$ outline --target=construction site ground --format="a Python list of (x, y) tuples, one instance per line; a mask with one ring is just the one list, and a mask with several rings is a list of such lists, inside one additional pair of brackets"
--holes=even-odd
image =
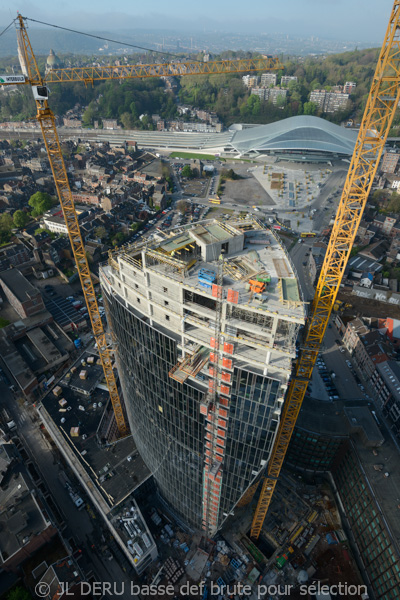
[[(249, 586), (251, 591), (242, 597), (251, 600), (257, 600), (261, 586), (291, 586), (289, 594), (265, 595), (268, 600), (305, 598), (298, 581), (299, 573), (308, 578), (307, 585), (317, 580), (327, 585), (364, 585), (343, 530), (339, 513), (329, 484), (323, 481), (306, 483), (302, 478), (285, 471), (281, 476), (259, 541), (255, 543), (249, 537), (256, 499), (250, 505), (236, 509), (221, 532), (213, 541), (207, 543), (201, 532), (191, 533), (180, 527), (172, 515), (153, 497), (141, 508), (146, 516), (146, 521), (159, 548), (159, 560), (147, 570), (142, 582), (148, 585), (166, 586), (173, 583), (176, 598), (188, 597), (195, 600), (203, 597), (203, 586), (208, 587), (209, 597), (221, 600), (229, 598), (238, 599), (240, 595), (224, 593), (211, 594), (212, 583), (215, 589), (222, 580), (229, 590), (236, 589), (239, 584)], [(155, 508), (162, 522), (156, 526), (150, 516)], [(176, 583), (171, 575), (171, 563), (181, 573)], [(276, 563), (286, 553), (288, 559), (280, 569)], [(160, 593), (156, 596), (161, 600), (171, 600), (171, 595)], [(165, 536), (166, 523), (173, 530), (173, 536)], [(334, 543), (328, 535), (333, 535)]]
[(400, 315), (400, 308), (399, 306), (371, 299), (359, 297), (350, 293), (339, 292), (338, 296), (338, 300), (351, 305), (351, 308), (344, 309), (344, 316), (354, 316), (369, 317), (382, 318), (382, 317), (398, 319)]

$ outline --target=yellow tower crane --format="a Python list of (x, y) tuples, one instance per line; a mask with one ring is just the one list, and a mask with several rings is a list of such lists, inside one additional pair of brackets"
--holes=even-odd
[(251, 527), (250, 537), (257, 539), (261, 531), (293, 431), (327, 326), (357, 231), (386, 141), (400, 97), (400, 0), (396, 0), (391, 14), (355, 147), (329, 243), (307, 322), (302, 345), (288, 389), (277, 434)]
[(278, 59), (270, 56), (248, 59), (213, 61), (203, 62), (199, 61), (175, 62), (160, 64), (115, 66), (59, 69), (49, 71), (45, 76), (41, 75), (27, 32), (24, 17), (17, 15), (18, 52), (23, 76), (4, 77), (0, 79), (2, 85), (29, 84), (31, 87), (36, 104), (36, 116), (41, 128), (58, 196), (67, 228), (93, 331), (111, 399), (119, 434), (122, 437), (128, 434), (128, 426), (125, 419), (112, 366), (112, 362), (87, 260), (74, 203), (69, 184), (53, 114), (48, 103), (48, 83), (82, 82), (92, 84), (96, 81), (171, 76), (219, 74), (254, 72), (266, 70), (276, 70), (284, 68)]

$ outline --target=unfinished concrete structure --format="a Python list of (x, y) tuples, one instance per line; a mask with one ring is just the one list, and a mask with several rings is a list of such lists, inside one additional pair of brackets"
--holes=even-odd
[(305, 319), (305, 312), (293, 266), (275, 234), (255, 221), (232, 220), (228, 222), (209, 220), (176, 230), (149, 243), (127, 248), (115, 254), (100, 275), (110, 325), (116, 340), (117, 360), (131, 430), (139, 451), (156, 480), (162, 495), (185, 522), (196, 528), (209, 528), (212, 533), (217, 530), (268, 461), (280, 417), (281, 409), (296, 352), (296, 339)]

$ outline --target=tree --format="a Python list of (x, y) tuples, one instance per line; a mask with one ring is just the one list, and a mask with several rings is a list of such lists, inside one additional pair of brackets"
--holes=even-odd
[(117, 246), (118, 244), (122, 244), (125, 240), (126, 236), (121, 232), (119, 232), (113, 237), (112, 242), (113, 246)]
[(185, 165), (182, 170), (181, 175), (183, 177), (189, 178), (193, 178), (194, 176), (194, 174), (190, 166), (191, 165)]
[(44, 192), (37, 192), (33, 194), (28, 202), (29, 206), (33, 207), (32, 216), (35, 217), (40, 216), (52, 207), (53, 203), (52, 199), (50, 195)]
[(134, 125), (134, 119), (131, 113), (127, 112), (121, 113), (120, 120), (124, 128), (125, 129), (133, 129)]
[(396, 193), (393, 193), (389, 201), (388, 206), (388, 211), (398, 213), (400, 213), (400, 195)]
[(18, 210), (14, 213), (13, 218), (13, 222), (16, 228), (21, 228), (25, 227), (29, 220), (29, 216), (28, 215), (25, 211), (21, 210)]
[(101, 240), (105, 239), (107, 236), (107, 232), (105, 227), (103, 226), (98, 226), (95, 230), (95, 236)]
[(0, 217), (0, 245), (8, 243), (10, 239), (11, 235), (11, 231), (14, 225), (12, 217), (9, 213), (3, 213)]
[(304, 115), (315, 115), (317, 111), (318, 107), (314, 102), (305, 102), (303, 108)]
[(52, 233), (49, 229), (39, 227), (34, 231), (34, 235), (39, 235), (43, 233), (47, 233), (48, 235), (54, 239), (55, 235), (53, 231)]
[(17, 586), (8, 593), (6, 597), (7, 600), (32, 600), (32, 598), (28, 591), (22, 587), (21, 586)]
[(184, 215), (186, 211), (186, 209), (188, 205), (186, 201), (184, 200), (179, 200), (177, 204), (177, 208), (180, 213)]

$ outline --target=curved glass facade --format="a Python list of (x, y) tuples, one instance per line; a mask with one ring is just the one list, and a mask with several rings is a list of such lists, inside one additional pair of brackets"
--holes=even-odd
[[(130, 427), (140, 454), (155, 477), (161, 493), (174, 510), (191, 526), (200, 529), (202, 520), (203, 457), (204, 450), (205, 418), (200, 414), (199, 406), (206, 393), (187, 382), (180, 384), (169, 377), (169, 372), (177, 361), (177, 344), (174, 339), (152, 327), (137, 311), (126, 306), (125, 301), (117, 295), (107, 296), (110, 324), (118, 342), (118, 366)], [(218, 521), (222, 522), (240, 498), (269, 454), (277, 422), (271, 410), (275, 407), (280, 385), (278, 381), (235, 367), (234, 372), (227, 433)]]
[(177, 359), (176, 341), (154, 329), (140, 317), (124, 306), (117, 296), (108, 297), (109, 309), (109, 317), (113, 331), (118, 341), (118, 368), (124, 393), (125, 403), (132, 434), (140, 454), (155, 478), (163, 496), (187, 522), (196, 527), (200, 527), (201, 517), (203, 434), (203, 427), (198, 418), (198, 405), (203, 394), (189, 384), (180, 384), (171, 379), (168, 374)]

